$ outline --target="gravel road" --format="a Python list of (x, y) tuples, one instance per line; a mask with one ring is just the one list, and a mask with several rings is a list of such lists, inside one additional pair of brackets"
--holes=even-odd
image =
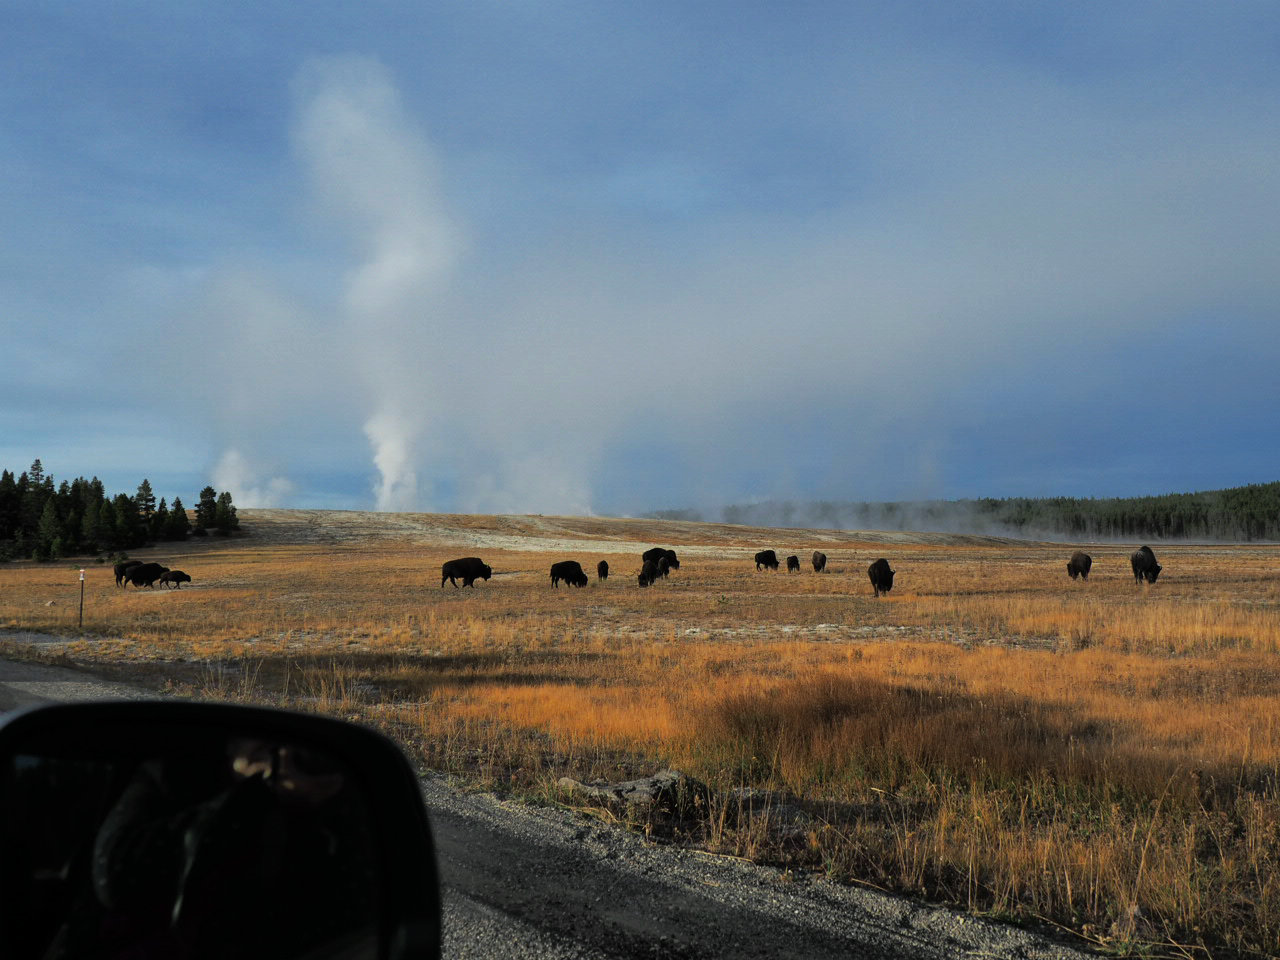
[[(436, 838), (445, 905), (445, 956), (452, 958), (689, 958), (712, 957), (759, 958), (984, 958), (988, 960), (1062, 960), (1090, 956), (1026, 931), (864, 889), (843, 887), (815, 877), (789, 875), (733, 859), (652, 843), (573, 810), (532, 806), (466, 790), (460, 783), (429, 775), (421, 782)], [(0, 660), (0, 713), (33, 703), (91, 699), (147, 698), (146, 691), (101, 679), (79, 669)]]
[(429, 777), (422, 784), (436, 835), (445, 894), (445, 957), (650, 958), (732, 957), (737, 958), (1015, 958), (1057, 960), (1090, 956), (1029, 932), (870, 890), (840, 886), (815, 877), (799, 877), (737, 860), (652, 843), (576, 812), (500, 800), (492, 794), (468, 794), (444, 779)]

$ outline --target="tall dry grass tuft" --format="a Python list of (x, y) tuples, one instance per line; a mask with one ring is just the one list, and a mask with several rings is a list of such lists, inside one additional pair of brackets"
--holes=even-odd
[(1016, 696), (959, 693), (953, 685), (901, 686), (829, 672), (711, 701), (700, 712), (697, 764), (725, 784), (740, 782), (780, 788), (808, 803), (822, 825), (813, 833), (809, 852), (833, 872), (1005, 914), (1056, 916), (1124, 942), (1174, 937), (1181, 943), (1219, 943), (1241, 951), (1273, 949), (1280, 941), (1280, 794), (1277, 763), (1195, 766), (1170, 754), (1144, 755), (1114, 731), (1064, 706), (1046, 706)]

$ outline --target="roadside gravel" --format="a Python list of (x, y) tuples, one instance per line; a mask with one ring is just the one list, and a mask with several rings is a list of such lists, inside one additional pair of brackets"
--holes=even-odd
[[(800, 875), (682, 848), (657, 844), (575, 811), (508, 801), (487, 793), (470, 793), (446, 779), (430, 775), (421, 782), (436, 836), (446, 909), (446, 956), (813, 958), (817, 957), (984, 958), (1059, 960), (1092, 956), (1040, 934), (867, 889), (840, 886), (815, 876)], [(485, 944), (505, 925), (533, 932), (532, 952), (514, 953)]]

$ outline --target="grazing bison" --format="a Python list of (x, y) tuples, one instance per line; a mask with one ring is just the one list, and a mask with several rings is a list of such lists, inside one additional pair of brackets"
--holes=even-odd
[(179, 589), (182, 582), (192, 582), (192, 578), (183, 571), (177, 570), (170, 570), (161, 574), (157, 581), (170, 586), (174, 589)]
[(1092, 557), (1086, 553), (1079, 551), (1075, 551), (1067, 564), (1067, 571), (1070, 577), (1074, 580), (1078, 577), (1083, 580), (1087, 581), (1092, 563)]
[(474, 582), (477, 578), (486, 580), (490, 579), (492, 572), (491, 567), (478, 558), (468, 557), (448, 561), (442, 565), (442, 571), (441, 588), (447, 579), (456, 588), (456, 578), (462, 579), (464, 587), (474, 587)]
[(136, 560), (130, 560), (114, 564), (113, 570), (115, 577), (115, 582), (118, 587), (125, 585), (126, 575), (128, 570), (141, 565), (144, 561)]
[(657, 559), (657, 572), (659, 577), (666, 579), (671, 568), (670, 559), (665, 555)]
[(658, 564), (652, 560), (646, 560), (643, 565), (641, 571), (638, 576), (638, 582), (640, 587), (646, 587), (654, 583), (658, 577)]
[(651, 548), (643, 553), (641, 560), (659, 562), (662, 558), (666, 558), (670, 569), (680, 569), (680, 563), (674, 550), (663, 548)]
[(786, 568), (788, 572), (799, 572), (800, 568), (800, 562), (797, 555), (791, 555), (786, 558)]
[(170, 569), (157, 563), (142, 563), (127, 570), (125, 574), (126, 586), (131, 583), (136, 587), (146, 586), (151, 589), (158, 578)]
[(819, 551), (814, 551), (812, 558), (812, 562), (813, 568), (816, 573), (821, 573), (825, 571), (827, 560), (826, 554)]
[(567, 560), (554, 563), (550, 569), (550, 577), (553, 587), (558, 587), (559, 581), (563, 579), (568, 586), (583, 587), (587, 585), (588, 578), (579, 562), (575, 560)]
[(1144, 545), (1132, 554), (1130, 559), (1135, 581), (1140, 582), (1145, 581), (1154, 585), (1163, 567), (1156, 560), (1154, 553), (1148, 546)]
[(891, 569), (887, 560), (883, 558), (879, 558), (868, 567), (868, 574), (876, 597), (891, 591), (895, 572)]
[(757, 553), (754, 558), (757, 570), (766, 569), (776, 570), (780, 567), (775, 550), (765, 550)]
[(602, 581), (608, 579), (609, 569), (608, 561), (602, 560), (597, 565), (597, 572), (598, 580)]

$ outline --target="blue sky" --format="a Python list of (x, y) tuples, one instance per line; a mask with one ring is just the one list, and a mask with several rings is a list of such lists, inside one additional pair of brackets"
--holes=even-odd
[(115, 491), (149, 477), (158, 493), (190, 499), (208, 482), (248, 505), (616, 514), (772, 498), (889, 499), (1022, 495), (1117, 496), (1275, 481), (1280, 354), (1280, 10), (1270, 3), (530, 3), (225, 3), (194, 9), (141, 1), (35, 6), (5, 13), (0, 38), (0, 344), (0, 466), (22, 470), (37, 456), (58, 479), (97, 474)]

